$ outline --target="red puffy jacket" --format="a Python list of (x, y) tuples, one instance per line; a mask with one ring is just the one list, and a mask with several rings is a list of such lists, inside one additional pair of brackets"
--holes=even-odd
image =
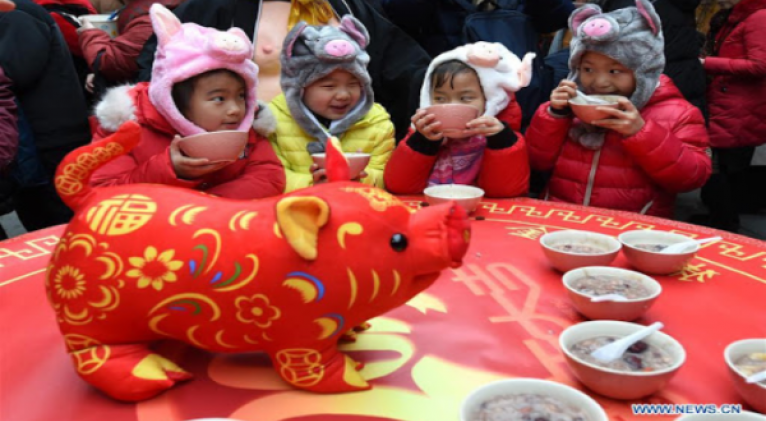
[[(517, 142), (511, 147), (494, 150), (486, 147), (478, 179), (476, 184), (484, 190), (487, 197), (515, 197), (526, 195), (529, 185), (529, 163), (527, 155), (527, 148), (523, 137), (518, 131), (521, 125), (521, 109), (515, 99), (496, 117), (501, 121), (506, 122), (517, 134)], [(397, 146), (385, 168), (384, 177), (386, 189), (395, 194), (421, 194), (428, 184), (428, 180), (438, 156), (425, 155), (410, 148), (407, 142), (413, 132), (411, 128), (409, 135)]]
[(134, 112), (133, 119), (141, 125), (141, 142), (130, 152), (105, 165), (95, 172), (91, 178), (91, 185), (98, 187), (138, 183), (164, 184), (198, 190), (219, 196), (236, 199), (252, 199), (279, 195), (285, 190), (285, 176), (283, 168), (267, 139), (251, 130), (246, 152), (247, 156), (215, 172), (194, 180), (179, 179), (176, 175), (170, 159), (169, 144), (177, 133), (150, 102), (148, 92), (149, 83), (141, 83), (131, 88), (127, 86), (119, 87), (107, 93), (96, 111), (101, 124), (93, 141), (108, 135), (109, 131), (102, 126), (119, 126), (119, 122), (111, 121), (105, 122), (113, 116), (125, 116), (120, 107), (130, 107)]
[(714, 77), (707, 90), (710, 115), (709, 133), (711, 146), (722, 148), (752, 146), (766, 143), (766, 0), (741, 0), (733, 9), (726, 23), (718, 33), (715, 44), (720, 46), (717, 55), (705, 58), (705, 71)]
[(531, 164), (534, 169), (546, 171), (553, 170), (545, 195), (550, 200), (644, 213), (657, 216), (672, 217), (676, 193), (693, 190), (703, 185), (711, 173), (711, 162), (708, 153), (708, 138), (703, 117), (700, 111), (685, 100), (681, 93), (667, 76), (661, 75), (659, 86), (641, 112), (645, 125), (637, 134), (626, 138), (612, 130), (606, 133), (604, 146), (598, 151), (587, 149), (569, 138), (568, 134), (573, 122), (573, 118), (557, 118), (549, 115), (547, 101), (538, 109), (526, 134)]

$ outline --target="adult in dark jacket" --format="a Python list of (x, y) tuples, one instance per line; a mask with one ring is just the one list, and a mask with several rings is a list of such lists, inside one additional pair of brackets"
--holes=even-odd
[[(5, 75), (1, 67), (0, 70), (0, 216), (13, 211), (12, 202), (12, 194), (14, 187), (10, 177), (10, 165), (15, 158), (18, 148), (17, 107), (15, 101), (15, 95), (12, 90), (12, 82)], [(6, 233), (0, 225), (0, 241), (7, 238)]]
[[(364, 24), (370, 35), (370, 42), (367, 51), (371, 59), (368, 66), (376, 102), (382, 104), (391, 115), (399, 140), (405, 136), (419, 99), (419, 89), (431, 58), (404, 32), (379, 14), (367, 0), (328, 0), (337, 16), (351, 14)], [(270, 38), (268, 44), (262, 39), (256, 39), (255, 62), (260, 65), (258, 97), (269, 102), (278, 92), (267, 91), (269, 87), (279, 86), (279, 74), (278, 59), (284, 37), (287, 33), (286, 16), (278, 15), (282, 2), (254, 0), (187, 0), (173, 11), (182, 22), (192, 22), (209, 27), (224, 29), (234, 26), (241, 28), (252, 39), (257, 24), (261, 29), (258, 33), (259, 38)], [(156, 38), (152, 37), (147, 43), (139, 58), (140, 80), (149, 80), (151, 65), (156, 47)], [(261, 56), (275, 57), (277, 60), (259, 61)], [(258, 12), (263, 7), (264, 19), (259, 19)], [(274, 20), (284, 20), (284, 25)], [(264, 24), (268, 31), (263, 30)]]
[[(664, 74), (668, 75), (687, 100), (702, 111), (707, 118), (707, 111), (705, 95), (705, 72), (698, 58), (702, 47), (701, 38), (696, 29), (696, 20), (695, 11), (702, 0), (656, 0), (653, 4), (662, 21), (662, 29), (665, 40), (665, 47), (664, 52), (666, 63)], [(635, 7), (635, 0), (596, 0), (590, 2), (600, 5), (605, 12), (627, 7)]]
[(0, 66), (10, 81), (30, 136), (34, 141), (37, 158), (45, 176), (43, 184), (18, 186), (14, 195), (16, 210), (27, 231), (67, 222), (71, 217), (71, 211), (61, 202), (52, 185), (55, 171), (58, 164), (68, 152), (89, 142), (90, 136), (85, 102), (69, 52), (54, 21), (44, 9), (28, 0), (15, 0), (16, 10), (0, 14)]

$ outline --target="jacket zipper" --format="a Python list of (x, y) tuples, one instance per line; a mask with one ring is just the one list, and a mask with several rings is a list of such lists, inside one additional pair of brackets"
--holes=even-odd
[(592, 191), (600, 155), (602, 150), (600, 149), (595, 152), (590, 172), (588, 178), (585, 194), (583, 201), (583, 206), (589, 206), (591, 199)]

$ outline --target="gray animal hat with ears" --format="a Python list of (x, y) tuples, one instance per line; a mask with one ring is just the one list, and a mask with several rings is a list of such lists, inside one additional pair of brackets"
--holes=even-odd
[[(341, 19), (340, 27), (325, 25), (311, 26), (302, 21), (295, 25), (285, 38), (281, 58), (282, 73), (281, 84), (291, 114), (301, 128), (316, 140), (307, 146), (310, 153), (323, 153), (328, 136), (340, 136), (352, 125), (368, 113), (374, 102), (371, 78), (367, 70), (370, 58), (365, 49), (369, 42), (369, 36), (365, 27), (356, 19), (348, 14)], [(302, 101), (304, 89), (312, 83), (338, 69), (348, 71), (360, 81), (362, 92), (359, 103), (343, 118), (332, 122), (329, 132), (322, 126)]]
[(588, 51), (601, 53), (614, 59), (633, 71), (636, 79), (636, 89), (630, 99), (637, 109), (642, 109), (650, 99), (658, 85), (660, 76), (665, 66), (664, 49), (664, 40), (661, 28), (661, 21), (653, 6), (649, 0), (636, 0), (636, 6), (620, 9), (604, 14), (599, 6), (589, 4), (575, 10), (569, 18), (569, 25), (573, 35), (570, 45), (571, 54), (569, 61), (570, 73), (569, 78), (580, 85), (579, 68), (583, 55)]

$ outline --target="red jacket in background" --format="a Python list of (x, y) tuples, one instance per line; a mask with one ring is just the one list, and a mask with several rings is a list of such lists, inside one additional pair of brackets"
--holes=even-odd
[(89, 0), (34, 0), (35, 3), (43, 7), (47, 10), (58, 26), (71, 53), (76, 56), (82, 57), (83, 53), (80, 47), (77, 31), (80, 25), (72, 16), (78, 17), (83, 15), (94, 14), (99, 14)]
[(766, 0), (743, 0), (733, 8), (726, 23), (717, 34), (716, 43), (720, 48), (717, 55), (706, 57), (704, 65), (705, 71), (713, 77), (707, 91), (710, 114), (709, 132), (711, 146), (721, 148), (753, 146), (766, 143)]
[[(496, 150), (485, 148), (481, 167), (477, 181), (477, 186), (483, 189), (487, 197), (516, 197), (526, 195), (529, 185), (529, 178), (530, 172), (526, 145), (523, 137), (518, 131), (521, 124), (521, 110), (518, 104), (514, 99), (496, 118), (504, 122), (517, 134), (517, 142), (511, 147)], [(421, 194), (428, 185), (428, 181), (439, 154), (431, 156), (413, 150), (407, 143), (414, 131), (411, 129), (408, 135), (396, 148), (386, 166), (384, 174), (385, 188), (395, 194)]]
[[(141, 142), (128, 154), (120, 157), (96, 171), (91, 179), (91, 185), (96, 187), (138, 183), (148, 183), (163, 184), (199, 190), (222, 197), (237, 199), (253, 199), (279, 195), (284, 191), (285, 177), (283, 168), (268, 140), (251, 129), (245, 158), (240, 159), (218, 171), (196, 180), (185, 180), (177, 178), (170, 160), (169, 144), (177, 133), (158, 112), (149, 99), (148, 92), (149, 83), (142, 83), (132, 87), (119, 87), (117, 91), (108, 93), (97, 109), (97, 115), (102, 115), (98, 110), (126, 104), (125, 98), (110, 95), (120, 94), (129, 95), (135, 108), (134, 118), (141, 126)], [(109, 134), (101, 125), (94, 140), (97, 140)]]
[(88, 64), (92, 69), (97, 56), (101, 53), (99, 72), (109, 80), (129, 80), (134, 79), (138, 71), (137, 59), (144, 45), (153, 33), (150, 17), (148, 14), (136, 18), (129, 22), (121, 34), (113, 39), (105, 32), (96, 28), (79, 30), (79, 44), (82, 49), (83, 55)]
[(541, 104), (526, 133), (531, 165), (534, 170), (553, 171), (544, 196), (549, 200), (637, 212), (664, 217), (672, 217), (676, 193), (693, 190), (703, 185), (711, 174), (711, 162), (708, 153), (708, 138), (703, 117), (700, 111), (686, 100), (668, 77), (662, 74), (659, 86), (641, 112), (645, 125), (637, 134), (627, 138), (614, 131), (607, 131), (603, 147), (596, 151), (588, 149), (569, 138), (568, 134), (573, 122), (573, 118), (559, 118), (551, 116), (548, 111), (549, 102)]

